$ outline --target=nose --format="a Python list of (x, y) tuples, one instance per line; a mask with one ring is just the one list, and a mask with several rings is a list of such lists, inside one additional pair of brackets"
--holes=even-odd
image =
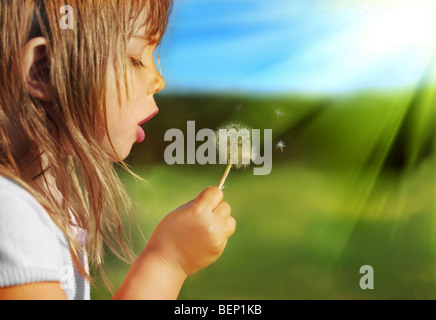
[(166, 84), (164, 79), (155, 66), (154, 70), (155, 69), (153, 73), (153, 77), (150, 84), (149, 88), (149, 94), (153, 95), (163, 90)]

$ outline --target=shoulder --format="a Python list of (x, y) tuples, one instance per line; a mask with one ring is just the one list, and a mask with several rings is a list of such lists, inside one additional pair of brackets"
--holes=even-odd
[(40, 228), (51, 233), (56, 234), (62, 233), (50, 217), (42, 205), (25, 189), (15, 182), (0, 175), (0, 221), (2, 225), (9, 223), (10, 224), (17, 229), (28, 228), (36, 231)]
[(32, 207), (37, 208), (39, 204), (33, 196), (25, 189), (17, 183), (10, 179), (0, 175), (0, 206), (4, 207), (18, 202), (22, 204), (26, 204)]
[(61, 252), (66, 240), (62, 232), (56, 225), (42, 206), (28, 191), (15, 182), (0, 175), (0, 286), (8, 286), (39, 281), (59, 281), (59, 269), (62, 264)]
[(16, 182), (10, 179), (0, 175), (0, 198), (1, 200), (0, 205), (10, 202), (7, 200), (12, 200), (21, 199), (23, 203), (27, 203), (33, 206), (40, 204), (36, 200), (26, 189), (21, 186)]

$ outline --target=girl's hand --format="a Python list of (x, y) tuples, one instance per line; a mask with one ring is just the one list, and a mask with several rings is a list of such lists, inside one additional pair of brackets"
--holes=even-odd
[(236, 225), (234, 218), (230, 216), (231, 212), (231, 208), (226, 202), (222, 201), (223, 197), (223, 193), (218, 187), (208, 187), (193, 200), (173, 211), (164, 218), (157, 227), (148, 242), (146, 250), (151, 251), (158, 256), (172, 267), (183, 271), (186, 276), (206, 267), (217, 260), (222, 254), (227, 243), (228, 238), (234, 233)]

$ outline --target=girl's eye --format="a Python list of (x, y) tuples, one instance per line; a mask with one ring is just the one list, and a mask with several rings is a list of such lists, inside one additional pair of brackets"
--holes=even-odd
[(134, 58), (130, 58), (130, 60), (131, 62), (134, 67), (139, 69), (141, 68), (145, 68), (145, 66), (141, 60), (138, 60)]

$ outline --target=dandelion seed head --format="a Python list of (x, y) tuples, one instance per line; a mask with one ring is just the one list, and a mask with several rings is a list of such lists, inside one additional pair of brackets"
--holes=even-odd
[(277, 109), (274, 111), (277, 116), (282, 116), (283, 114), (283, 112), (279, 109)]
[(231, 122), (218, 129), (217, 134), (217, 146), (219, 154), (219, 160), (221, 164), (227, 163), (225, 164), (231, 163), (238, 169), (244, 167), (248, 167), (250, 163), (253, 159), (252, 155), (251, 136), (251, 129), (244, 125), (238, 122)]
[(286, 147), (285, 143), (281, 140), (278, 142), (277, 141), (276, 148), (280, 148), (281, 149)]
[(276, 148), (280, 149), (281, 152), (284, 152), (284, 149), (286, 145), (285, 144), (281, 139), (276, 145)]

